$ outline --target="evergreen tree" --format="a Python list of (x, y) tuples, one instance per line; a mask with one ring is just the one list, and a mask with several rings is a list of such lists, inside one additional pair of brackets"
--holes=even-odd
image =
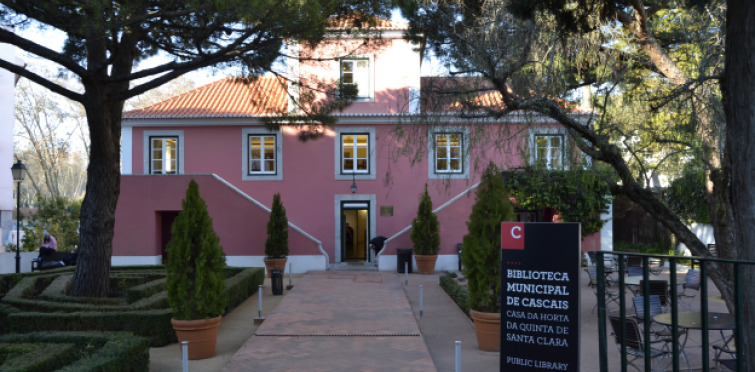
[(273, 204), (271, 209), (270, 218), (267, 225), (267, 239), (265, 243), (265, 255), (269, 258), (281, 258), (285, 257), (289, 254), (288, 235), (288, 220), (286, 215), (286, 211), (281, 201), (280, 194), (276, 193), (273, 198)]
[(432, 202), (427, 190), (427, 183), (424, 192), (421, 197), (416, 218), (412, 222), (412, 229), (410, 237), (413, 243), (415, 254), (424, 255), (437, 255), (439, 250), (440, 243), (439, 228), (439, 222), (437, 217), (433, 210)]
[(500, 176), (497, 167), (491, 162), (485, 171), (477, 191), (476, 198), (468, 224), (468, 233), (463, 239), (462, 260), (464, 267), (464, 274), (468, 280), (469, 300), (470, 308), (478, 311), (489, 312), (495, 312), (500, 311), (500, 300), (501, 222), (512, 220), (514, 216), (513, 208), (504, 182)]
[(215, 232), (205, 202), (200, 196), (197, 183), (191, 179), (181, 209), (172, 226), (172, 238), (167, 247), (167, 294), (170, 305), (174, 311), (174, 319), (181, 320), (207, 319), (223, 314), (227, 301), (225, 294), (225, 255), (219, 243), (219, 238)]

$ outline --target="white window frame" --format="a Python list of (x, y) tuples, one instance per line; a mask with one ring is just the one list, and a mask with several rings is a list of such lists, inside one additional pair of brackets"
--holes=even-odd
[(368, 64), (366, 74), (367, 76), (363, 79), (366, 83), (366, 88), (358, 83), (357, 84), (359, 92), (355, 100), (357, 102), (370, 102), (374, 101), (374, 59), (372, 55), (350, 55), (340, 59), (338, 68), (339, 74), (339, 81), (341, 85), (344, 85), (344, 73), (343, 68), (344, 62), (351, 63), (355, 63), (359, 61), (366, 61)]
[[(376, 179), (376, 158), (375, 135), (375, 127), (342, 127), (335, 129), (334, 146), (334, 167), (336, 180), (372, 180)], [(368, 167), (368, 171), (347, 171), (342, 168), (343, 164), (342, 139), (343, 135), (368, 135), (368, 160), (367, 158)]]
[(529, 130), (529, 143), (530, 157), (529, 162), (531, 166), (537, 166), (537, 137), (561, 137), (561, 167), (554, 167), (550, 164), (550, 160), (546, 160), (546, 169), (551, 170), (569, 170), (569, 156), (567, 143), (568, 141), (568, 135), (565, 129), (561, 128), (538, 128)]
[[(180, 130), (149, 130), (143, 132), (143, 173), (149, 175), (161, 175), (159, 174), (151, 174), (152, 150), (151, 138), (164, 137), (164, 138), (171, 137), (176, 137), (178, 142), (177, 145), (177, 171), (175, 174), (185, 174), (184, 167), (184, 131)], [(165, 175), (173, 175), (171, 174), (162, 174)]]
[[(467, 127), (437, 127), (429, 130), (427, 143), (428, 147), (428, 179), (469, 179), (469, 158), (468, 154), (469, 146), (469, 131)], [(448, 135), (458, 134), (461, 135), (461, 154), (462, 158), (461, 165), (462, 169), (459, 171), (438, 171), (436, 168), (437, 160), (436, 141), (436, 137), (443, 134)]]
[[(264, 128), (244, 128), (242, 131), (242, 181), (279, 181), (283, 180), (283, 161), (282, 138), (281, 131), (271, 131)], [(251, 158), (249, 138), (253, 136), (275, 136), (275, 157), (276, 169), (275, 173), (266, 172), (250, 173), (250, 162)]]

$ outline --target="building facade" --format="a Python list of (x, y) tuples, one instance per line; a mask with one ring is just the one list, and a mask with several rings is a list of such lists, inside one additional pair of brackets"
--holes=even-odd
[[(179, 210), (190, 178), (197, 181), (231, 266), (263, 266), (266, 225), (274, 193), (280, 193), (290, 224), (290, 257), (293, 271), (322, 270), (336, 264), (363, 264), (385, 270), (396, 270), (396, 248), (411, 248), (410, 227), (426, 184), (440, 222), (441, 246), (436, 270), (455, 270), (458, 266), (457, 246), (467, 231), (466, 223), (475, 200), (475, 190), (484, 169), (491, 161), (504, 170), (537, 163), (555, 169), (565, 169), (575, 155), (565, 131), (550, 119), (518, 113), (499, 120), (479, 119), (462, 114), (457, 98), (440, 96), (437, 89), (464, 81), (463, 87), (476, 86), (472, 79), (421, 77), (421, 49), (403, 38), (404, 24), (383, 20), (368, 31), (354, 29), (348, 20), (334, 20), (330, 37), (314, 48), (290, 42), (287, 80), (271, 75), (254, 79), (228, 77), (147, 107), (124, 113), (122, 140), (122, 176), (113, 245), (113, 264), (159, 264), (164, 256), (172, 222)], [(303, 115), (328, 111), (336, 121), (331, 125), (315, 125)], [(367, 241), (376, 236), (389, 238), (378, 257), (371, 256)], [(600, 249), (600, 233), (584, 239), (583, 250)], [(495, 94), (478, 94), (478, 102), (489, 105), (499, 104)], [(342, 108), (346, 96), (351, 104)]]

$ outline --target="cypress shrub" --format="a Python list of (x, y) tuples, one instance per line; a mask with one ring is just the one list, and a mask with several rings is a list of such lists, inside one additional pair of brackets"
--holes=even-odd
[(412, 222), (412, 229), (410, 238), (413, 243), (415, 254), (424, 255), (437, 255), (439, 251), (440, 243), (439, 226), (439, 222), (437, 217), (433, 210), (432, 202), (427, 190), (427, 184), (425, 184), (425, 190), (421, 197), (416, 218)]
[(200, 196), (198, 184), (192, 179), (189, 184), (185, 198), (182, 203), (182, 210), (175, 219), (172, 228), (172, 238), (167, 247), (167, 262), (166, 267), (167, 277), (166, 288), (168, 301), (173, 310), (174, 319), (183, 320), (209, 319), (223, 314), (226, 306), (227, 298), (224, 294), (225, 288), (225, 255), (219, 243), (219, 238), (213, 229), (212, 221), (204, 201)]
[(273, 198), (273, 202), (269, 220), (267, 226), (267, 238), (265, 244), (265, 256), (269, 258), (283, 258), (289, 255), (288, 232), (288, 220), (286, 215), (286, 211), (281, 201), (280, 193), (276, 193)]
[(513, 208), (504, 182), (500, 176), (497, 167), (491, 162), (484, 173), (476, 194), (476, 201), (473, 207), (468, 224), (468, 234), (463, 237), (462, 261), (464, 268), (464, 274), (467, 279), (469, 296), (469, 307), (474, 310), (484, 312), (500, 312), (500, 300), (501, 222), (513, 220), (514, 214)]

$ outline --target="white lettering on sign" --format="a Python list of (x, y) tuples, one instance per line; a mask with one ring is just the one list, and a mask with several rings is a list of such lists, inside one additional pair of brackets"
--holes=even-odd
[(521, 233), (522, 229), (520, 226), (513, 226), (511, 230), (511, 234), (512, 238), (517, 239), (521, 239), (522, 237)]

